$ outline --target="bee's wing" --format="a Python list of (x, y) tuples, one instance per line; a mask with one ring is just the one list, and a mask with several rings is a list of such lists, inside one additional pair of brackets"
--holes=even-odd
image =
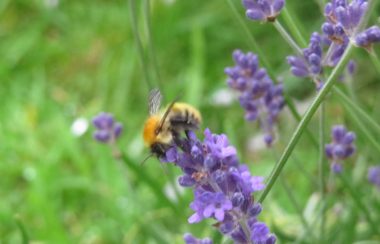
[(149, 111), (150, 115), (152, 115), (158, 113), (159, 109), (161, 104), (162, 96), (159, 90), (160, 89), (154, 88), (156, 89), (151, 90), (149, 94), (149, 99), (148, 103), (149, 107)]

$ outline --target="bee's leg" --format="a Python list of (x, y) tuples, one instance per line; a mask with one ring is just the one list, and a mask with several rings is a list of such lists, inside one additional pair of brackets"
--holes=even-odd
[(181, 139), (181, 134), (178, 132), (173, 130), (172, 132), (173, 140), (175, 144), (176, 145), (180, 148), (185, 151), (188, 150), (189, 145), (188, 144), (186, 139), (182, 138)]
[(172, 136), (173, 136), (173, 140), (175, 144), (176, 145), (181, 148), (182, 148), (183, 144), (182, 139), (181, 141), (180, 135), (177, 131), (173, 130), (171, 130)]
[(186, 138), (190, 140), (190, 134), (189, 136), (190, 130), (185, 130), (185, 132)]

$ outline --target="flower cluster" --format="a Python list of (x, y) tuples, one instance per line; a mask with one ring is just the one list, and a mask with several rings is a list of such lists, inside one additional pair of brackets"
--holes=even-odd
[(327, 157), (332, 161), (331, 166), (331, 170), (335, 173), (341, 173), (343, 169), (342, 162), (346, 159), (354, 154), (355, 150), (355, 145), (353, 144), (356, 138), (355, 133), (347, 131), (343, 125), (337, 125), (332, 128), (331, 133), (332, 139), (332, 143), (326, 145), (325, 150)]
[(274, 22), (276, 18), (279, 14), (285, 4), (285, 0), (243, 0), (243, 4), (246, 9), (246, 13), (247, 17), (253, 20), (272, 22)]
[(113, 116), (108, 113), (102, 112), (93, 118), (93, 124), (96, 128), (96, 130), (93, 135), (94, 138), (98, 141), (104, 143), (112, 143), (121, 135), (122, 131), (123, 128), (121, 123), (115, 122)]
[(352, 0), (350, 3), (346, 0), (332, 0), (326, 4), (324, 13), (326, 21), (322, 26), (322, 31), (326, 38), (330, 41), (328, 45), (328, 49), (325, 60), (325, 65), (330, 66), (334, 66), (338, 63), (350, 41), (350, 40), (354, 40), (360, 23), (368, 8), (368, 4), (366, 0)]
[(245, 117), (247, 121), (254, 121), (259, 119), (260, 125), (266, 134), (265, 139), (267, 145), (271, 145), (273, 141), (274, 129), (274, 124), (276, 121), (278, 116), (284, 105), (283, 90), (282, 84), (275, 85), (264, 68), (259, 68), (258, 56), (250, 52), (245, 54), (239, 50), (235, 50), (233, 53), (233, 58), (235, 62), (235, 67), (226, 67), (225, 72), (229, 77), (227, 83), (230, 87), (240, 93), (239, 99), (241, 106), (246, 110)]
[(324, 13), (326, 21), (322, 26), (322, 31), (328, 36), (330, 40), (337, 43), (341, 43), (345, 42), (347, 38), (351, 38), (355, 35), (361, 21), (363, 17), (367, 10), (368, 4), (366, 0), (352, 0), (349, 4), (347, 0), (331, 0), (325, 7)]
[(349, 2), (348, 0), (332, 0), (326, 4), (324, 12), (325, 20), (321, 28), (323, 34), (312, 33), (309, 46), (301, 51), (304, 52), (299, 56), (290, 56), (286, 59), (291, 66), (291, 72), (298, 77), (310, 77), (316, 84), (318, 89), (324, 84), (319, 75), (323, 72), (323, 66), (334, 66), (339, 62), (347, 47), (350, 41), (357, 45), (368, 49), (376, 42), (380, 42), (380, 28), (376, 26), (372, 26), (361, 33), (357, 34), (361, 22), (368, 8), (368, 4), (366, 0), (353, 0)]
[(184, 236), (184, 240), (186, 244), (213, 244), (212, 240), (209, 238), (199, 239), (195, 237), (189, 233), (186, 233)]
[(374, 167), (370, 167), (368, 171), (368, 181), (375, 185), (380, 189), (380, 166), (372, 166)]
[(264, 189), (263, 177), (253, 176), (250, 173), (247, 166), (240, 164), (236, 154), (236, 149), (229, 144), (228, 138), (224, 135), (220, 135), (212, 134), (208, 128), (204, 131), (205, 138), (203, 142), (199, 141), (193, 132), (188, 132), (186, 138), (177, 138), (176, 145), (167, 151), (165, 157), (160, 160), (164, 162), (172, 162), (181, 168), (184, 174), (179, 179), (179, 184), (185, 187), (192, 187), (194, 190), (194, 201), (189, 205), (195, 213), (187, 219), (189, 223), (196, 223), (201, 221), (206, 218), (212, 218), (218, 221), (216, 225), (222, 233), (229, 236), (237, 243), (274, 243), (276, 240), (275, 236), (270, 233), (268, 227), (263, 223), (258, 221), (257, 217), (262, 210), (260, 204), (256, 203), (252, 197), (254, 192)]
[(291, 67), (291, 71), (295, 76), (302, 77), (310, 77), (316, 82), (317, 88), (320, 88), (322, 84), (318, 77), (322, 71), (322, 40), (320, 35), (315, 31), (311, 36), (309, 46), (303, 50), (303, 57), (289, 56), (288, 55), (287, 60)]

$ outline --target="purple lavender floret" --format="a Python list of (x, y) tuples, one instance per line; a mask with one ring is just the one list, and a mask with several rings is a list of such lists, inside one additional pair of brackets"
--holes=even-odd
[(346, 0), (333, 0), (326, 4), (324, 14), (326, 18), (326, 22), (322, 25), (322, 30), (333, 42), (342, 43), (345, 37), (351, 38), (355, 35), (361, 21), (367, 10), (368, 4), (366, 0), (353, 0), (349, 2)]
[(121, 123), (115, 122), (112, 114), (102, 112), (98, 114), (98, 115), (94, 117), (92, 122), (96, 129), (96, 130), (93, 135), (94, 139), (95, 139), (100, 142), (105, 143), (112, 143), (121, 135), (123, 128)]
[[(221, 233), (230, 237), (237, 243), (274, 243), (276, 239), (274, 235), (270, 233), (268, 228), (264, 223), (258, 222), (257, 218), (262, 209), (259, 203), (255, 202), (252, 196), (253, 193), (264, 189), (263, 177), (256, 176), (252, 176), (249, 171), (247, 166), (239, 163), (235, 148), (230, 144), (226, 135), (221, 135), (213, 134), (208, 128), (204, 132), (205, 137), (202, 143), (192, 131), (187, 132), (187, 138), (178, 138), (172, 148), (167, 151), (165, 157), (161, 159), (164, 162), (171, 162), (178, 166), (182, 169), (183, 173), (179, 180), (180, 184), (187, 187), (192, 187), (194, 191), (194, 199), (190, 206), (194, 213), (188, 219), (188, 223), (196, 223), (201, 221), (206, 218), (211, 218), (216, 220), (219, 229)], [(188, 240), (193, 240), (190, 236)]]
[(184, 238), (185, 243), (188, 244), (213, 244), (213, 241), (209, 238), (207, 238), (199, 239), (195, 237), (191, 234), (189, 233), (185, 233), (183, 238)]
[(317, 87), (321, 86), (321, 81), (317, 78), (322, 72), (322, 38), (317, 32), (313, 32), (311, 36), (309, 46), (303, 50), (303, 57), (292, 56), (288, 56), (287, 59), (288, 62), (291, 66), (291, 71), (295, 76), (300, 77), (311, 77), (316, 83)]
[(246, 9), (246, 16), (250, 19), (258, 21), (261, 21), (274, 22), (277, 16), (278, 16), (285, 4), (285, 0), (243, 0), (243, 5)]
[(284, 105), (283, 88), (282, 84), (275, 85), (264, 68), (260, 68), (257, 55), (253, 54), (252, 52), (244, 53), (240, 50), (235, 50), (233, 53), (233, 58), (235, 62), (235, 67), (226, 67), (225, 72), (228, 76), (227, 83), (229, 87), (239, 92), (239, 100), (241, 105), (245, 110), (245, 119), (248, 121), (260, 120), (260, 125), (266, 135), (265, 140), (268, 146), (272, 145), (274, 134), (274, 125), (277, 120), (278, 116)]
[(380, 166), (373, 166), (368, 169), (368, 181), (373, 184), (377, 186), (380, 191)]
[(369, 28), (362, 32), (357, 35), (355, 41), (357, 45), (366, 48), (370, 48), (372, 44), (380, 42), (380, 28), (377, 26), (373, 26)]
[(356, 136), (354, 132), (350, 132), (342, 125), (337, 125), (332, 128), (331, 133), (332, 139), (332, 143), (325, 145), (325, 152), (327, 156), (331, 161), (331, 170), (335, 173), (341, 173), (343, 169), (343, 165), (342, 164), (344, 160), (353, 155), (356, 149), (354, 143)]
[[(366, 13), (368, 6), (367, 0), (354, 0), (350, 1), (344, 0), (332, 0), (326, 4), (324, 14), (327, 21), (322, 26), (322, 32), (326, 38), (330, 41), (329, 47), (323, 64), (329, 66), (335, 66), (341, 58), (350, 41), (357, 39), (357, 34), (360, 23)], [(359, 38), (359, 42), (364, 40)]]

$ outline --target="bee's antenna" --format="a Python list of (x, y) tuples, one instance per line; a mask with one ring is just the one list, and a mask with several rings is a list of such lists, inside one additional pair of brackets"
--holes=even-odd
[(140, 165), (143, 166), (143, 165), (149, 158), (153, 156), (152, 152), (151, 154), (149, 154), (146, 158), (145, 157), (143, 161), (141, 161)]
[(166, 110), (160, 122), (159, 126), (156, 131), (157, 135), (160, 131), (161, 132), (163, 126), (166, 119), (169, 114), (170, 111), (176, 102), (179, 100), (180, 96), (177, 96), (170, 104)]

